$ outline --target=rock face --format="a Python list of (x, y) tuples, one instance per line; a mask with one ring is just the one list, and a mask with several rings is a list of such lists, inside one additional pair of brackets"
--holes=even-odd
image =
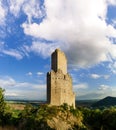
[(79, 118), (75, 116), (69, 112), (65, 112), (67, 111), (59, 113), (56, 117), (52, 117), (49, 121), (49, 118), (47, 121), (47, 125), (51, 128), (57, 130), (73, 130), (74, 125), (77, 126), (75, 125), (80, 126), (84, 125), (82, 123), (82, 118)]
[(72, 89), (72, 80), (71, 76), (67, 73), (67, 60), (65, 55), (61, 50), (57, 49), (52, 53), (51, 60), (51, 71), (47, 73), (47, 101), (50, 105), (54, 105), (59, 106), (63, 104), (64, 103), (66, 103), (71, 106), (75, 107), (75, 95)]

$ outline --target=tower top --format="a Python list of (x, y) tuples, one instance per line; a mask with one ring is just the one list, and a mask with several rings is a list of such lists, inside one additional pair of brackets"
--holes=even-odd
[(56, 49), (52, 54), (51, 59), (51, 69), (55, 71), (56, 73), (59, 69), (65, 74), (67, 74), (67, 60), (65, 55), (64, 52), (63, 53), (60, 49)]
[(55, 51), (61, 51), (58, 47)]
[[(55, 50), (52, 54), (55, 52), (59, 53), (63, 53), (65, 55), (65, 53), (60, 49), (59, 48), (55, 49)], [(67, 56), (65, 56), (65, 57), (66, 57)]]

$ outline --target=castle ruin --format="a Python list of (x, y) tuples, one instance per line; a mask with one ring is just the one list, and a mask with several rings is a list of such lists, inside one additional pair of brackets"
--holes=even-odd
[(72, 80), (71, 76), (67, 73), (67, 59), (65, 55), (61, 50), (57, 49), (52, 53), (51, 58), (51, 71), (47, 73), (47, 101), (50, 105), (54, 105), (59, 106), (63, 104), (64, 103), (66, 103), (71, 106), (75, 107), (75, 95), (72, 89)]

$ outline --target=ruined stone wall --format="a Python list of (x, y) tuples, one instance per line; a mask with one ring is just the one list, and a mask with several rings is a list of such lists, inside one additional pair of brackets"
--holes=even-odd
[(67, 60), (65, 54), (58, 49), (56, 49), (55, 52), (52, 53), (52, 57), (50, 58), (52, 58), (51, 63), (51, 69), (55, 71), (56, 73), (59, 69), (62, 70), (63, 73), (66, 74), (67, 72)]
[(51, 71), (47, 73), (47, 99), (48, 103), (52, 105), (56, 105), (58, 106), (64, 104), (62, 103), (67, 103), (69, 105), (73, 105), (75, 108), (75, 94), (73, 92), (72, 84), (72, 80), (71, 76), (67, 73), (67, 61), (65, 56), (64, 53), (57, 49), (52, 55), (52, 62), (51, 60), (52, 66), (51, 65), (52, 70)]
[(69, 74), (64, 75), (61, 70), (59, 70), (56, 72), (52, 71), (47, 74), (47, 79), (48, 83), (47, 84), (48, 86), (47, 87), (48, 93), (47, 91), (48, 95), (47, 93), (48, 98), (46, 99), (48, 99), (48, 103), (50, 103), (52, 105), (56, 105), (58, 106), (63, 104), (64, 103), (68, 103), (66, 104), (75, 106), (75, 95), (72, 90), (72, 79)]

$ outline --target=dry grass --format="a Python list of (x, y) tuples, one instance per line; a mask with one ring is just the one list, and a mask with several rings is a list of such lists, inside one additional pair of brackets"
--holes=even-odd
[(21, 104), (13, 103), (8, 103), (9, 107), (13, 110), (23, 110), (25, 106), (25, 104)]

